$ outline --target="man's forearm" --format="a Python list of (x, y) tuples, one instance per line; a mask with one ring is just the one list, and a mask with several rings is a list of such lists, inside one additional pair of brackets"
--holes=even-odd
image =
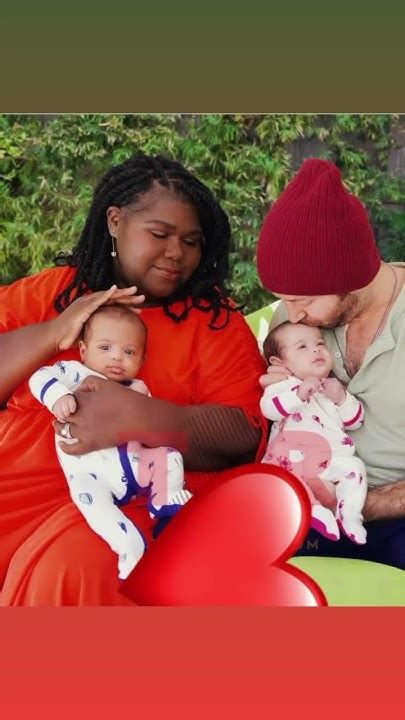
[(369, 490), (363, 512), (365, 520), (374, 520), (391, 519), (405, 517), (405, 480), (375, 488)]

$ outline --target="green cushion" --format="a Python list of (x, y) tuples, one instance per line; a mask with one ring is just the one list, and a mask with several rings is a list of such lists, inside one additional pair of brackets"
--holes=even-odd
[[(278, 301), (254, 312), (244, 317), (257, 337), (259, 336), (260, 324), (261, 320), (265, 321), (267, 326), (268, 326), (275, 309), (279, 301)], [(263, 328), (263, 322), (262, 325)]]
[(359, 560), (340, 558), (312, 557), (295, 557), (288, 562), (303, 571), (313, 578), (324, 592), (329, 605), (335, 606), (405, 606), (405, 572), (401, 570), (386, 565)]
[[(325, 594), (329, 605), (336, 606), (374, 606), (405, 605), (405, 572), (385, 565), (352, 559), (316, 557), (294, 557), (289, 563), (304, 571), (317, 582)], [(259, 341), (259, 347), (267, 335), (268, 325), (279, 301), (246, 316), (246, 320)]]

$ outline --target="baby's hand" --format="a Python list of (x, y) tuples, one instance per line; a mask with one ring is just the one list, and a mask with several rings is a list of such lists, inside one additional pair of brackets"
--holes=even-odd
[(313, 377), (307, 377), (301, 384), (297, 392), (297, 395), (302, 401), (307, 402), (314, 393), (319, 391), (322, 387), (322, 382), (320, 379)]
[(334, 378), (325, 378), (322, 383), (322, 390), (323, 394), (331, 400), (335, 404), (339, 406), (343, 404), (346, 398), (346, 391), (343, 385), (338, 379)]
[(52, 407), (52, 411), (57, 419), (60, 421), (65, 421), (68, 416), (76, 411), (76, 400), (72, 394), (66, 394), (57, 400)]

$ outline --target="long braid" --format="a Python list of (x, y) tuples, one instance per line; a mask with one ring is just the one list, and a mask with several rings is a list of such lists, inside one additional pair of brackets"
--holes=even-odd
[[(55, 309), (60, 313), (76, 298), (88, 291), (105, 290), (114, 283), (113, 268), (111, 256), (111, 240), (107, 223), (107, 209), (111, 206), (123, 207), (136, 205), (141, 196), (151, 189), (155, 182), (169, 189), (176, 195), (194, 205), (198, 213), (203, 232), (205, 242), (200, 263), (190, 279), (171, 296), (162, 300), (164, 313), (176, 322), (184, 321), (192, 307), (212, 315), (209, 325), (212, 329), (221, 329), (229, 322), (229, 313), (235, 309), (228, 301), (226, 283), (229, 271), (229, 253), (230, 231), (228, 219), (210, 190), (179, 163), (160, 156), (137, 155), (129, 160), (109, 170), (103, 177), (95, 190), (89, 214), (77, 245), (70, 254), (62, 254), (56, 259), (57, 263), (77, 268), (74, 279), (55, 300)], [(172, 303), (183, 300), (183, 309), (178, 315), (171, 310)], [(224, 308), (226, 310), (224, 322), (219, 326), (215, 324)]]

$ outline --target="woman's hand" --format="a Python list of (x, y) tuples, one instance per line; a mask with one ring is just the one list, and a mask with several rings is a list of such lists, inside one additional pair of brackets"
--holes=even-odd
[(136, 295), (137, 288), (134, 286), (127, 288), (118, 289), (115, 284), (108, 290), (95, 292), (91, 294), (82, 296), (78, 298), (58, 316), (50, 322), (55, 340), (56, 353), (68, 349), (75, 345), (79, 336), (83, 326), (95, 311), (103, 305), (116, 304), (124, 305), (138, 314), (141, 311), (135, 307), (143, 303), (146, 298), (142, 295)]
[[(132, 414), (132, 407), (127, 407), (128, 401), (133, 401), (137, 394), (129, 391), (118, 383), (94, 376), (87, 376), (75, 394), (76, 402), (76, 409), (75, 413), (66, 417), (65, 421), (69, 422), (71, 437), (79, 441), (74, 444), (60, 443), (62, 450), (68, 454), (79, 455), (96, 450), (112, 447), (124, 442), (122, 435), (125, 415)], [(54, 421), (55, 432), (60, 436), (64, 423)]]
[[(69, 455), (80, 455), (97, 450), (119, 446), (134, 439), (150, 447), (174, 447), (182, 453), (186, 447), (187, 433), (177, 430), (183, 421), (184, 411), (182, 407), (156, 398), (151, 398), (137, 392), (132, 391), (118, 383), (95, 376), (87, 376), (75, 394), (77, 405), (76, 412), (66, 418), (72, 438), (78, 441), (74, 444), (59, 442), (61, 449)], [(54, 421), (53, 425), (56, 433), (60, 436), (64, 423)]]
[(286, 380), (291, 376), (291, 372), (284, 366), (269, 365), (267, 369), (267, 374), (260, 377), (259, 382), (264, 389), (270, 385), (276, 383)]

